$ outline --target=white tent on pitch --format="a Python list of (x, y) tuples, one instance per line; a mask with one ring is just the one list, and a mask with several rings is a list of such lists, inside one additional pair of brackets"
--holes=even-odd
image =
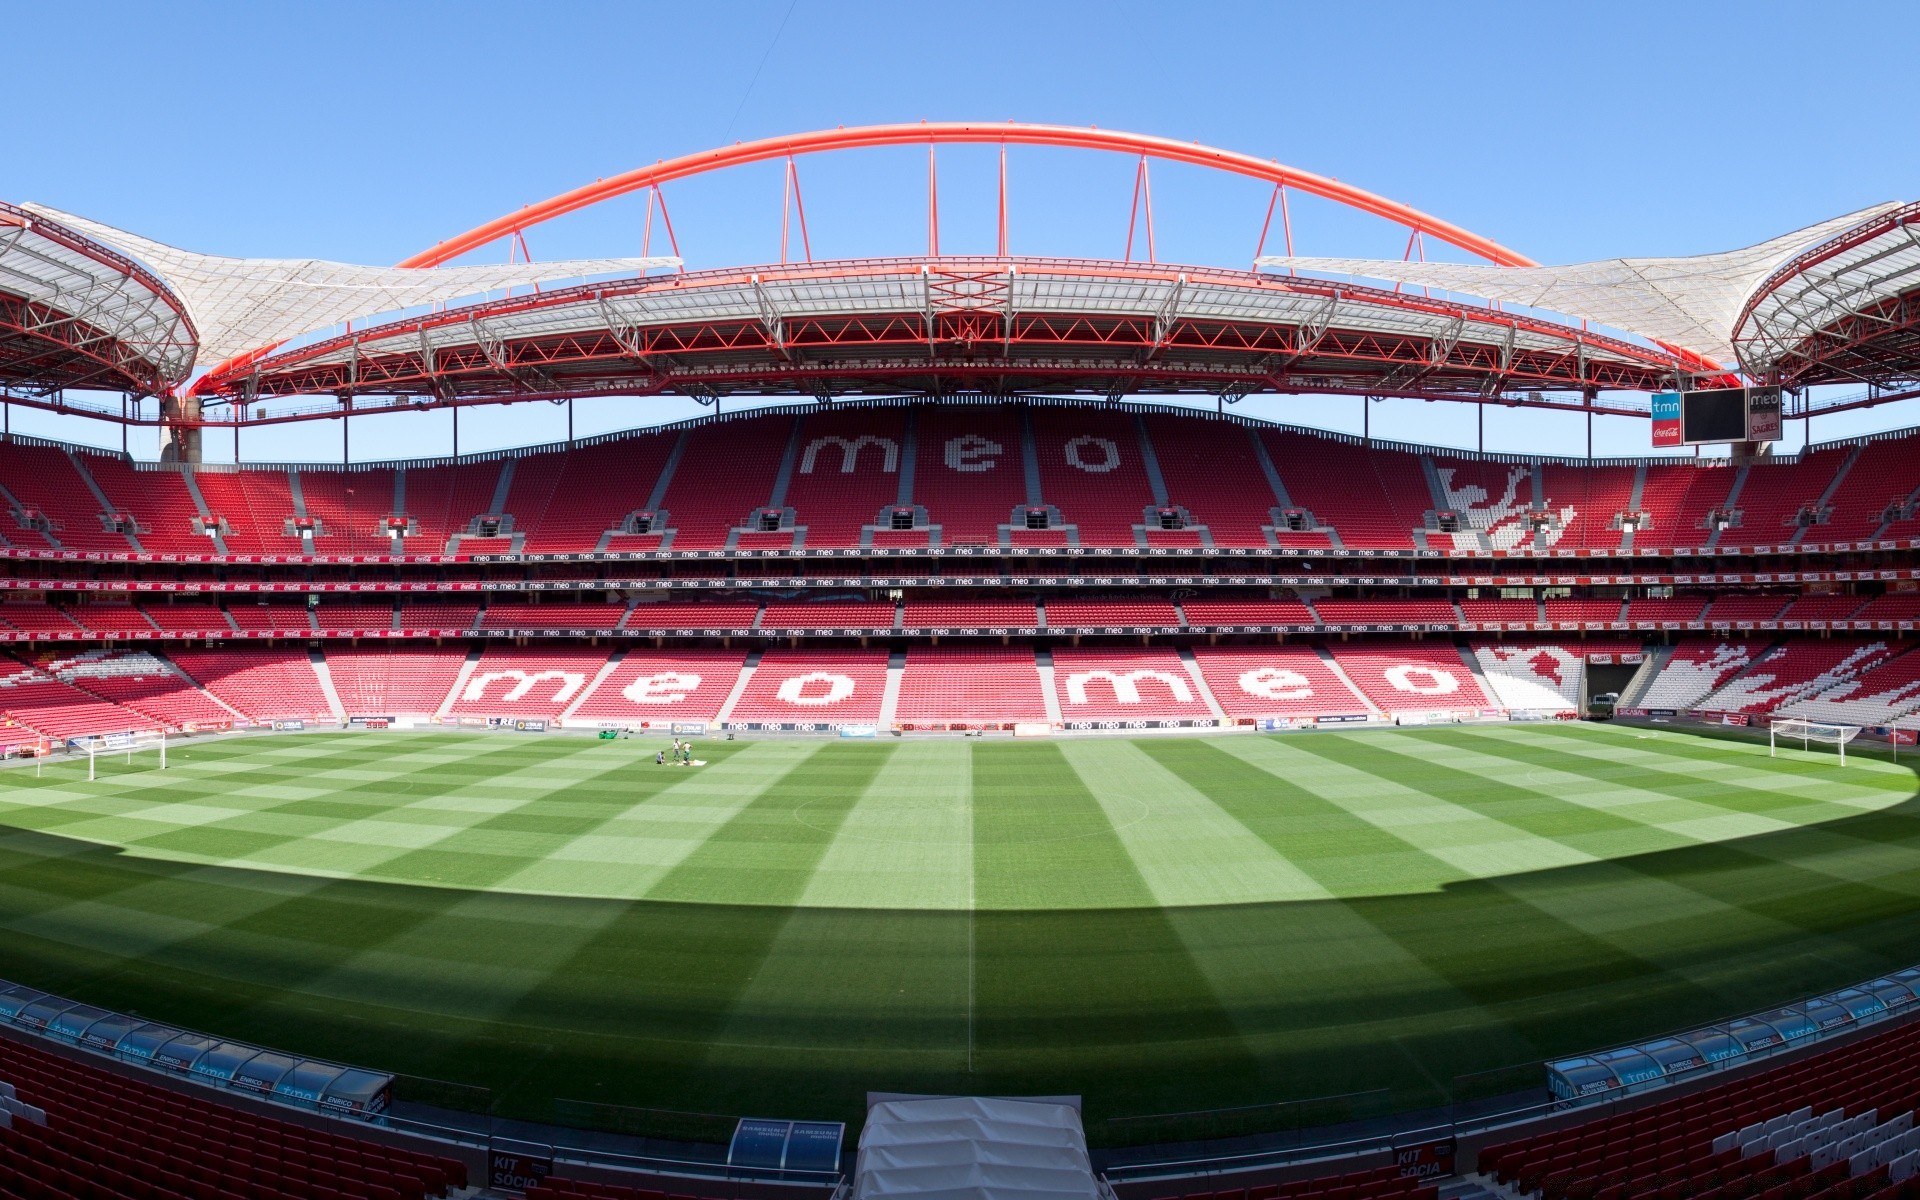
[(1092, 1171), (1077, 1105), (1053, 1098), (1031, 1100), (975, 1097), (895, 1097), (872, 1102), (863, 1132), (852, 1187), (852, 1200), (887, 1200), (896, 1196), (924, 1200), (1112, 1200)]
[(1815, 721), (1798, 718), (1777, 718), (1769, 724), (1770, 756), (1777, 756), (1777, 741), (1782, 738), (1802, 740), (1802, 750), (1809, 750), (1814, 743), (1836, 745), (1841, 765), (1845, 764), (1845, 747), (1862, 731), (1860, 726)]

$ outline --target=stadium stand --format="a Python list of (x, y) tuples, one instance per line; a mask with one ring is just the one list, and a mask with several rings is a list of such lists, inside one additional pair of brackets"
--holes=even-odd
[(1491, 703), (1456, 649), (1450, 643), (1394, 645), (1351, 643), (1332, 646), (1333, 659), (1373, 705), (1388, 712), (1489, 707)]
[(285, 471), (262, 469), (233, 472), (196, 469), (193, 478), (206, 505), (207, 515), (221, 530), (221, 539), (231, 554), (283, 554), (299, 552), (299, 539), (286, 534), (285, 521), (294, 515), (290, 478)]
[(306, 650), (268, 650), (247, 647), (212, 650), (169, 649), (167, 658), (198, 686), (256, 722), (284, 719), (329, 722), (335, 718)]
[[(1409, 453), (1384, 449), (1374, 450), (1345, 439), (1262, 431), (1261, 437), (1295, 506), (1311, 511), (1320, 527), (1332, 526), (1344, 548), (1413, 549), (1412, 531), (1424, 526), (1425, 513), (1434, 506), (1419, 458)], [(1298, 543), (1282, 535), (1281, 545), (1327, 544), (1324, 539), (1316, 543)]]
[(41, 633), (72, 637), (84, 633), (84, 628), (70, 616), (70, 610), (38, 601), (13, 599), (0, 604), (0, 619), (8, 627), (24, 633)]
[(1171, 504), (1187, 509), (1196, 523), (1206, 526), (1214, 545), (1228, 547), (1262, 547), (1268, 544), (1262, 527), (1273, 524), (1272, 511), (1279, 504), (1258, 459), (1253, 435), (1248, 430), (1157, 414), (1142, 416)]
[(1912, 652), (1910, 647), (1897, 647), (1897, 657), (1874, 666), (1851, 678), (1837, 680), (1803, 697), (1776, 707), (1779, 715), (1818, 721), (1865, 726), (1889, 725), (1920, 705), (1920, 656)]
[(296, 602), (271, 601), (252, 597), (237, 597), (230, 601), (226, 610), (231, 616), (237, 628), (243, 631), (310, 631), (312, 627), (309, 620), (308, 608), (304, 601)]
[(150, 636), (156, 631), (156, 626), (141, 609), (129, 602), (87, 602), (70, 609), (68, 614), (90, 632), (110, 637), (122, 637), (131, 635)]
[(1064, 721), (1147, 720), (1204, 720), (1214, 715), (1177, 651), (1156, 648), (1120, 649), (1078, 647), (1053, 650), (1053, 678), (1059, 713)]
[(1709, 625), (1720, 622), (1733, 623), (1770, 623), (1777, 620), (1789, 602), (1790, 597), (1773, 595), (1721, 595), (1715, 597), (1706, 608), (1703, 618)]
[(714, 721), (741, 672), (744, 656), (741, 652), (637, 649), (628, 651), (612, 671), (599, 679), (568, 716), (568, 723), (591, 725), (604, 722), (643, 725), (677, 721)]
[(350, 472), (337, 470), (302, 468), (298, 475), (307, 513), (319, 523), (320, 533), (313, 539), (316, 555), (385, 555), (396, 551), (395, 543), (383, 527), (387, 518), (395, 515), (396, 472), (372, 470)]
[(1067, 523), (1077, 528), (1081, 543), (1106, 546), (1135, 545), (1134, 528), (1143, 524), (1143, 515), (1157, 500), (1143, 465), (1140, 435), (1133, 416), (1080, 407), (1038, 406), (1030, 412), (1044, 500), (1058, 508)]
[(1836, 594), (1803, 596), (1792, 601), (1778, 616), (1778, 620), (1785, 622), (1798, 621), (1810, 621), (1823, 622), (1849, 619), (1863, 604), (1862, 599), (1853, 595)]
[(328, 647), (324, 657), (346, 715), (405, 716), (431, 715), (437, 711), (450, 692), (465, 655), (464, 649), (400, 645), (374, 648)]
[(1727, 468), (1723, 460), (1695, 460), (1686, 462), (1647, 464), (1640, 510), (1650, 518), (1650, 528), (1636, 532), (1634, 546), (1636, 550), (1705, 546), (1713, 535), (1707, 520), (1710, 512), (1726, 509), (1728, 495), (1738, 477), (1738, 470)]
[(625, 631), (642, 633), (656, 630), (666, 632), (699, 629), (745, 629), (751, 627), (759, 617), (760, 605), (756, 602), (728, 601), (695, 602), (657, 601), (640, 603), (634, 607), (621, 627)]
[(766, 652), (727, 719), (737, 723), (878, 723), (885, 688), (889, 654), (883, 650), (820, 649), (774, 649)]
[(836, 628), (891, 630), (895, 623), (896, 606), (887, 602), (843, 601), (813, 601), (794, 603), (768, 603), (761, 618), (760, 628), (767, 630), (801, 630)]
[(137, 713), (168, 730), (223, 728), (231, 725), (235, 715), (199, 689), (197, 685), (156, 656), (148, 652), (93, 649), (62, 657), (44, 657), (35, 663), (40, 670), (73, 687)]
[(1023, 431), (1018, 409), (1011, 406), (958, 406), (923, 410), (918, 421), (914, 502), (927, 508), (930, 521), (942, 527), (942, 545), (1000, 545), (999, 530), (1028, 499), (1023, 474)]
[(908, 648), (894, 720), (900, 724), (1000, 724), (1012, 722), (1044, 722), (1049, 720), (1041, 680), (1031, 648), (918, 646)]
[(343, 600), (327, 597), (312, 611), (317, 628), (326, 631), (392, 630), (397, 613), (391, 601), (365, 602)]
[(1619, 550), (1623, 542), (1623, 529), (1619, 521), (1630, 509), (1637, 472), (1636, 467), (1595, 465), (1578, 467), (1562, 463), (1546, 463), (1541, 469), (1546, 510), (1559, 527), (1559, 539), (1548, 543), (1555, 549)]
[(604, 540), (611, 549), (657, 548), (663, 542), (660, 534), (612, 536), (632, 515), (647, 510), (652, 491), (681, 437), (676, 433), (657, 433), (578, 446), (562, 458), (558, 473), (538, 472), (553, 477), (553, 492), (541, 510), (534, 487), (521, 487), (518, 477), (536, 455), (522, 459), (509, 498), (508, 514), (514, 516), (514, 531), (525, 534), (524, 550), (528, 553), (590, 552), (599, 548)]
[(1212, 694), (1229, 718), (1289, 717), (1310, 718), (1326, 715), (1364, 715), (1369, 710), (1365, 700), (1341, 679), (1313, 649), (1303, 646), (1285, 645), (1253, 648), (1196, 647), (1193, 655)]
[(1699, 702), (1751, 664), (1764, 647), (1763, 643), (1694, 637), (1681, 640), (1668, 660), (1639, 699), (1639, 707), (1680, 711), (1699, 706)]
[(160, 730), (161, 723), (138, 712), (104, 700), (60, 680), (33, 665), (9, 659), (0, 659), (0, 713), (6, 720), (47, 738), (58, 739), (113, 732)]
[(1683, 624), (1701, 621), (1708, 602), (1707, 597), (1690, 595), (1666, 598), (1639, 597), (1629, 601), (1626, 612), (1626, 620), (1637, 628), (1649, 628), (1666, 626), (1673, 623)]
[[(559, 629), (612, 630), (621, 626), (626, 614), (626, 604), (593, 604), (564, 601), (544, 603), (525, 603), (490, 601), (479, 626), (486, 629)], [(404, 606), (401, 615), (401, 628), (428, 624), (426, 618), (431, 611), (430, 606)], [(468, 626), (445, 621), (441, 615), (436, 620), (440, 628), (463, 628)], [(477, 610), (468, 607), (463, 614), (469, 625)]]
[[(1902, 1135), (1920, 1098), (1920, 1025), (1909, 1024), (1867, 1040), (1849, 1043), (1709, 1088), (1488, 1147), (1479, 1154), (1479, 1172), (1509, 1195), (1532, 1194), (1547, 1200), (1707, 1197), (1824, 1200), (1901, 1200), (1920, 1195), (1920, 1177), (1892, 1178), (1892, 1163), (1878, 1162), (1878, 1146)], [(1779, 1131), (1820, 1123), (1822, 1129), (1847, 1128), (1844, 1141), (1792, 1135), (1775, 1143)], [(1853, 1146), (1846, 1155), (1828, 1151), (1839, 1145)]]
[[(396, 628), (409, 631), (434, 630), (466, 630), (474, 628), (480, 619), (480, 606), (473, 603), (446, 602), (425, 604), (403, 602), (399, 606)], [(562, 604), (554, 607), (566, 610), (550, 618), (556, 628), (593, 628), (591, 620), (579, 626), (564, 622), (571, 617), (591, 615), (572, 613), (571, 608), (593, 606), (570, 606)], [(507, 604), (489, 604), (487, 615), (492, 618), (496, 607), (508, 616), (515, 607), (542, 608), (547, 606), (518, 606)], [(493, 624), (491, 620), (483, 628), (516, 628), (522, 626)], [(624, 606), (615, 606), (613, 614), (616, 621), (624, 610)]]
[(141, 607), (154, 626), (165, 632), (185, 634), (225, 633), (233, 629), (220, 605), (205, 602), (176, 601), (168, 603), (147, 603)]
[(1180, 622), (1173, 602), (1161, 597), (1135, 595), (1130, 597), (1105, 600), (1052, 599), (1044, 603), (1048, 629), (1069, 630), (1079, 628), (1114, 627), (1177, 628)]
[(1807, 540), (1823, 542), (1851, 542), (1884, 537), (1911, 537), (1915, 529), (1913, 511), (1908, 503), (1916, 489), (1912, 466), (1913, 447), (1905, 437), (1871, 440), (1862, 445), (1858, 456), (1834, 489), (1830, 502), (1830, 520), (1809, 534)]
[(905, 603), (902, 624), (905, 629), (976, 628), (1036, 628), (1038, 620), (1036, 607), (1031, 600), (966, 600), (958, 601), (934, 598), (921, 601), (909, 600)]
[[(769, 504), (783, 458), (796, 433), (797, 417), (760, 420), (736, 420), (688, 431), (681, 457), (667, 487), (662, 507), (669, 513), (675, 549), (717, 549), (727, 547), (736, 530), (746, 527), (755, 512)], [(759, 543), (743, 542), (739, 544), (791, 545), (791, 533)]]
[(1466, 622), (1474, 624), (1514, 624), (1531, 625), (1542, 621), (1540, 602), (1529, 598), (1489, 598), (1465, 598), (1459, 601), (1459, 608)]
[(1871, 599), (1851, 615), (1853, 620), (1894, 621), (1912, 621), (1920, 618), (1920, 592), (1891, 592)]
[(882, 511), (896, 504), (901, 476), (901, 459), (905, 445), (905, 408), (815, 414), (801, 420), (797, 455), (784, 504), (794, 510), (796, 523), (806, 528), (805, 545), (848, 547), (862, 545), (862, 527), (880, 524)]
[(558, 719), (574, 700), (583, 695), (609, 659), (605, 648), (561, 644), (528, 646), (488, 645), (452, 693), (446, 711), (449, 716)]
[[(1444, 508), (1459, 515), (1459, 532), (1430, 534), (1430, 541), (1453, 548), (1507, 550), (1535, 544), (1535, 530), (1528, 516), (1534, 509), (1533, 487), (1534, 473), (1530, 464), (1434, 457), (1432, 461)], [(1558, 542), (1561, 532), (1556, 526), (1545, 530), (1549, 543)]]
[(467, 1187), (466, 1169), (455, 1159), (357, 1138), (339, 1128), (317, 1129), (254, 1113), (205, 1097), (127, 1077), (6, 1038), (0, 1038), (0, 1075), (41, 1118), (0, 1122), (0, 1184), (18, 1183), (22, 1200), (86, 1200), (90, 1198), (161, 1200), (286, 1196), (365, 1197), (369, 1200), (422, 1200)]
[(1313, 612), (1301, 600), (1286, 598), (1258, 598), (1232, 599), (1198, 596), (1181, 601), (1181, 606), (1191, 628), (1227, 625), (1309, 625), (1317, 623)]
[(1443, 599), (1399, 598), (1384, 597), (1371, 599), (1329, 597), (1317, 600), (1314, 607), (1322, 622), (1328, 625), (1395, 624), (1437, 625), (1451, 627), (1459, 621), (1459, 615), (1451, 601)]
[(1850, 448), (1817, 451), (1802, 458), (1775, 462), (1759, 461), (1747, 468), (1735, 503), (1741, 514), (1741, 523), (1724, 531), (1716, 546), (1730, 549), (1754, 546), (1776, 546), (1790, 544), (1804, 535), (1811, 539), (1825, 530), (1811, 523), (1818, 504), (1842, 462), (1850, 455)]
[(1597, 640), (1572, 644), (1554, 643), (1475, 643), (1473, 650), (1487, 688), (1501, 708), (1571, 714), (1578, 711), (1588, 654), (1640, 653), (1643, 648), (1639, 642)]
[(1571, 623), (1586, 625), (1620, 623), (1624, 618), (1623, 601), (1619, 598), (1593, 598), (1589, 599), (1549, 598), (1544, 601), (1545, 620), (1554, 624)]
[(1778, 645), (1761, 654), (1743, 673), (1696, 704), (1697, 709), (1751, 714), (1765, 712), (1852, 679), (1878, 665), (1893, 653), (1884, 641), (1798, 640)]

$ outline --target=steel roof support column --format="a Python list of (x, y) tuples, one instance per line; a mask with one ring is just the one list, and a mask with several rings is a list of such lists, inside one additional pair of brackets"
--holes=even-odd
[(194, 464), (202, 462), (202, 406), (199, 397), (188, 395), (170, 395), (161, 399), (162, 432), (161, 461)]

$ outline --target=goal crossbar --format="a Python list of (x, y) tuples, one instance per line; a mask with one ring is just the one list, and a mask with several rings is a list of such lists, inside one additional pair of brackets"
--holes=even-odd
[(1777, 755), (1778, 741), (1782, 738), (1801, 741), (1803, 751), (1810, 750), (1813, 744), (1833, 745), (1837, 749), (1840, 762), (1844, 765), (1847, 745), (1863, 731), (1860, 726), (1798, 718), (1777, 718), (1769, 724), (1769, 740), (1770, 756)]
[(134, 731), (94, 735), (71, 739), (70, 744), (86, 752), (88, 759), (88, 780), (96, 780), (97, 762), (103, 756), (125, 755), (125, 761), (131, 766), (133, 754), (138, 751), (157, 750), (159, 756), (158, 769), (167, 769), (167, 736), (165, 731)]

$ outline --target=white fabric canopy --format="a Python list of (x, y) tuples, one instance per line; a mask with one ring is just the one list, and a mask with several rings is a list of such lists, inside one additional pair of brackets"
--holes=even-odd
[(861, 1137), (853, 1187), (853, 1200), (911, 1196), (923, 1200), (1098, 1200), (1102, 1192), (1092, 1172), (1079, 1113), (1071, 1104), (968, 1096), (886, 1101), (871, 1106)]
[(313, 259), (230, 258), (186, 251), (35, 203), (24, 208), (86, 234), (137, 259), (163, 279), (184, 302), (199, 334), (201, 366), (212, 366), (226, 359), (341, 323), (512, 287), (605, 276), (635, 276), (651, 268), (677, 265), (680, 260), (670, 257), (603, 258), (503, 265), (409, 268), (356, 265)]
[(1898, 206), (1889, 201), (1742, 249), (1693, 257), (1621, 258), (1556, 266), (1517, 268), (1492, 265), (1337, 258), (1261, 257), (1259, 265), (1272, 269), (1441, 289), (1484, 299), (1513, 303), (1594, 322), (1686, 349), (1723, 363), (1733, 361), (1733, 327), (1749, 294), (1777, 268), (1805, 249)]

